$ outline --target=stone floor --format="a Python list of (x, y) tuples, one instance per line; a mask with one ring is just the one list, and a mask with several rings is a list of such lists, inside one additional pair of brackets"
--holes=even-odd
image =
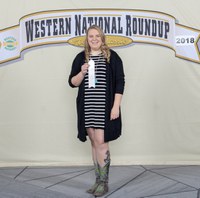
[[(200, 198), (200, 166), (144, 166), (112, 166), (110, 170), (110, 183), (109, 181), (110, 191), (103, 197), (108, 198)], [(92, 198), (93, 196), (84, 192), (93, 184), (94, 178), (93, 167), (87, 166), (82, 167), (30, 167), (0, 168), (0, 198)]]

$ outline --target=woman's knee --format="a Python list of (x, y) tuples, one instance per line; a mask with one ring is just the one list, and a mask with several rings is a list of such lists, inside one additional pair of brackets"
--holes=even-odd
[(95, 132), (94, 137), (95, 135), (94, 139), (96, 144), (101, 145), (105, 143), (104, 140), (104, 130), (100, 129), (96, 129)]
[(94, 146), (96, 148), (101, 148), (107, 146), (105, 145), (106, 143), (104, 141), (104, 130), (101, 129), (87, 128), (87, 132), (91, 142), (92, 146)]
[(94, 144), (98, 147), (104, 145), (105, 143), (103, 138), (99, 136), (96, 136), (95, 134), (93, 141), (94, 139)]
[(88, 135), (91, 141), (92, 140), (94, 139), (94, 134), (95, 130), (92, 128), (87, 128), (86, 130)]
[(95, 137), (94, 144), (95, 148), (99, 150), (104, 150), (108, 148), (108, 143), (105, 143), (104, 140), (100, 139), (96, 139)]

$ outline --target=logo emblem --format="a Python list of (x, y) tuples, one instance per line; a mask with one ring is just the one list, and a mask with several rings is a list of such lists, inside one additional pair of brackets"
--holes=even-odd
[(3, 44), (5, 49), (10, 51), (15, 50), (18, 44), (15, 38), (13, 37), (6, 37), (4, 40)]
[(197, 42), (197, 45), (199, 53), (200, 55), (200, 35), (199, 38)]

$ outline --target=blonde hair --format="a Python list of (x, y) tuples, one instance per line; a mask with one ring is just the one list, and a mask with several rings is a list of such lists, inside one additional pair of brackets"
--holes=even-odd
[(109, 64), (110, 60), (110, 50), (106, 43), (106, 40), (105, 35), (103, 31), (99, 26), (93, 25), (89, 27), (86, 33), (86, 37), (84, 45), (85, 57), (87, 63), (89, 61), (89, 57), (91, 49), (88, 42), (88, 34), (89, 30), (94, 29), (98, 31), (100, 35), (102, 41), (102, 45), (100, 47), (101, 50), (104, 56), (104, 57)]

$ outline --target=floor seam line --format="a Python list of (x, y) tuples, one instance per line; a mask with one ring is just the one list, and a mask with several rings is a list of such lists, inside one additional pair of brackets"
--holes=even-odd
[(28, 167), (27, 165), (23, 170), (14, 177), (14, 180), (16, 180), (16, 178), (22, 174)]
[[(170, 169), (174, 168), (173, 169), (185, 167), (197, 166), (195, 165), (182, 165), (178, 166), (178, 165), (175, 167), (168, 167), (160, 168), (162, 167), (158, 168), (153, 168), (151, 169), (145, 168), (145, 165), (139, 165), (142, 167), (147, 170), (159, 170)], [(155, 166), (156, 166), (156, 165), (155, 164)], [(169, 164), (169, 166), (170, 166), (170, 165)]]
[(146, 170), (144, 171), (133, 178), (119, 187), (113, 191), (109, 194), (104, 197), (104, 198), (108, 198), (108, 197), (122, 188), (128, 184), (133, 181), (140, 176), (146, 172)]
[(93, 168), (83, 173), (77, 175), (69, 178), (56, 183), (52, 185), (50, 185), (44, 188), (44, 189), (48, 189), (49, 188), (57, 185), (64, 182), (79, 176), (87, 173), (93, 170)]
[[(22, 181), (24, 182), (27, 182), (37, 180), (49, 178), (54, 177), (65, 175), (70, 174), (81, 172), (85, 171), (86, 170), (81, 170), (79, 171), (74, 171), (69, 173), (65, 173), (54, 175), (43, 177), (37, 178), (26, 180)], [(90, 168), (90, 170), (91, 170), (91, 169)]]
[(166, 178), (176, 182), (179, 183), (180, 183), (187, 186), (195, 189), (196, 190), (198, 190), (198, 188), (191, 186), (180, 181), (174, 179), (161, 174), (153, 171), (152, 170), (148, 170), (148, 171), (158, 175)]
[(188, 191), (182, 191), (170, 193), (160, 194), (155, 195), (154, 193), (154, 195), (150, 195), (142, 197), (139, 198), (146, 198), (154, 196), (156, 197), (157, 196), (170, 195), (181, 193), (190, 192), (194, 192), (198, 190), (190, 190)]

